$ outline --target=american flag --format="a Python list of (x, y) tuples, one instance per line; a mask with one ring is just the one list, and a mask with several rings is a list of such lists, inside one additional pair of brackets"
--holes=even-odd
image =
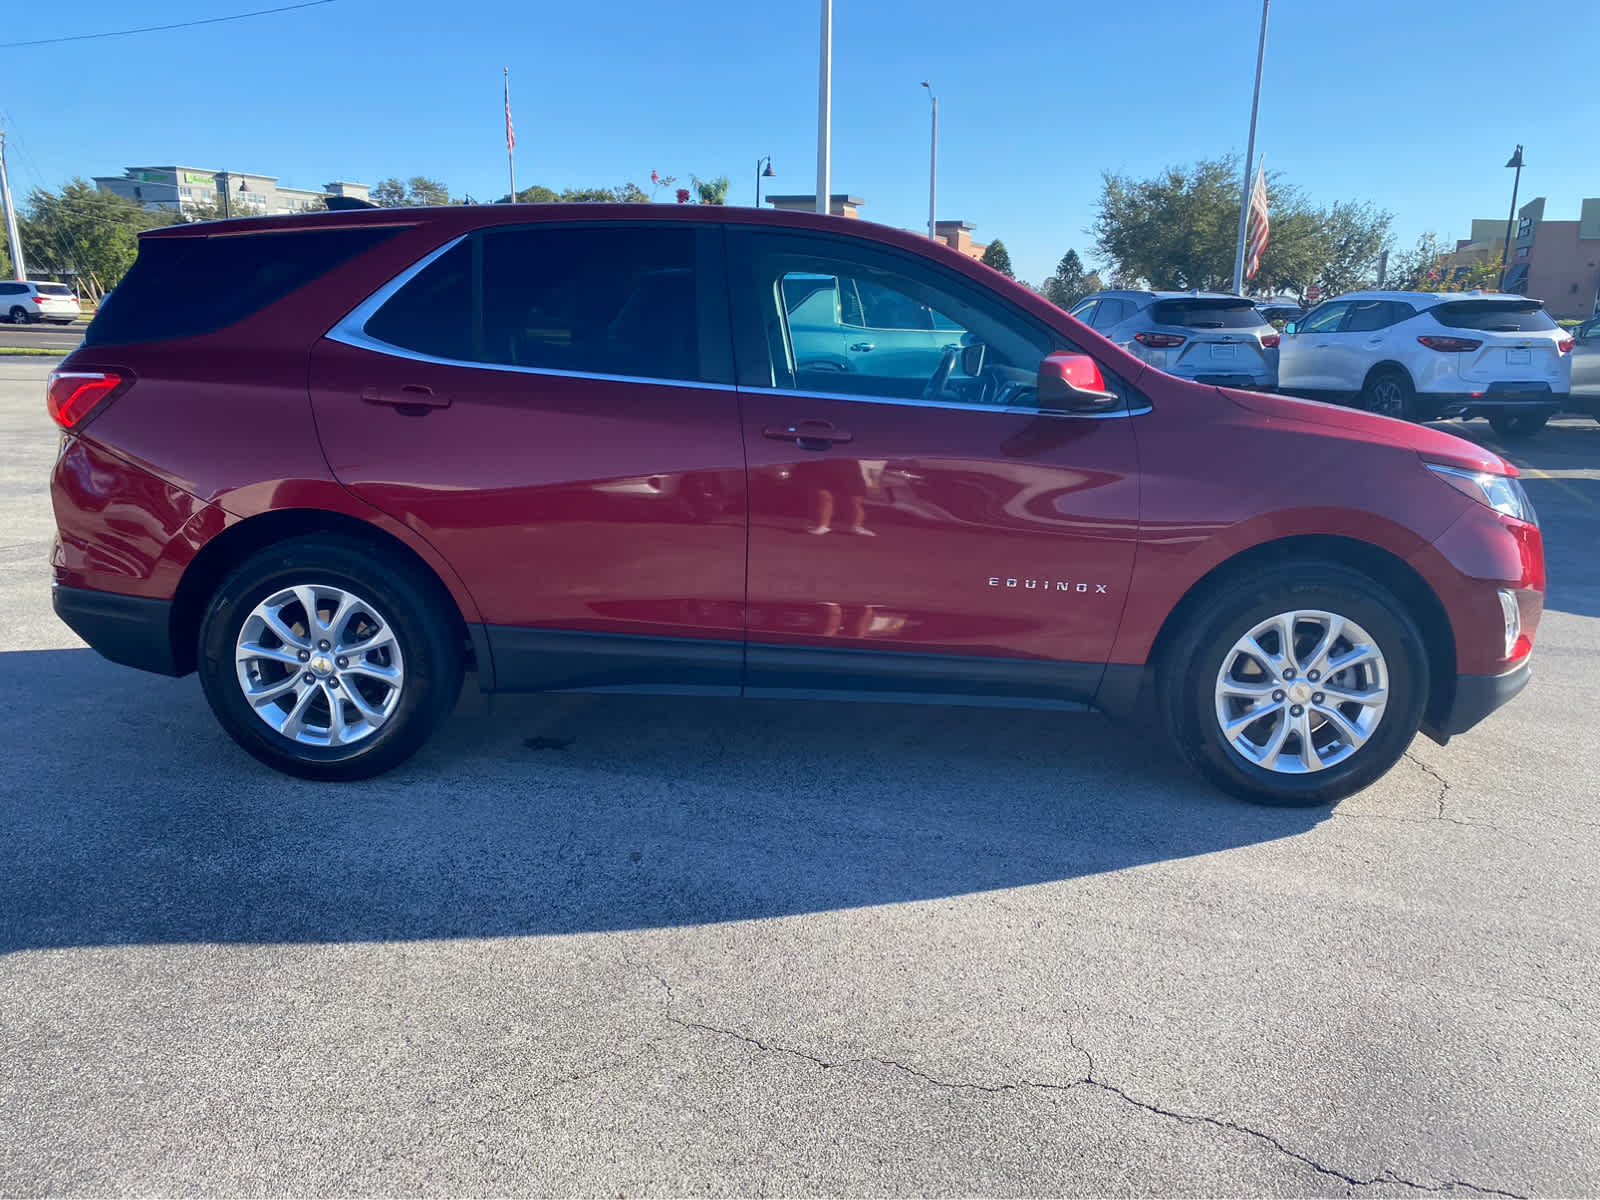
[(507, 72), (505, 83), (505, 115), (506, 137), (508, 152), (514, 151), (515, 141), (514, 129), (509, 99), (509, 77)]
[(1251, 194), (1249, 207), (1253, 225), (1248, 244), (1248, 259), (1245, 274), (1245, 279), (1253, 279), (1259, 270), (1261, 259), (1269, 239), (1268, 201), (1263, 162), (1258, 166), (1258, 174)]

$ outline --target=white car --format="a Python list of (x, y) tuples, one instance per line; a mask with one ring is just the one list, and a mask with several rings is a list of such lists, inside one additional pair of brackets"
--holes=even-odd
[(13, 324), (22, 324), (41, 320), (64, 324), (76, 321), (80, 315), (79, 301), (72, 289), (60, 283), (29, 281), (0, 281), (0, 315)]
[(1371, 291), (1343, 295), (1324, 303), (1285, 328), (1279, 354), (1279, 390), (1293, 395), (1350, 403), (1386, 415), (1414, 421), (1484, 416), (1503, 438), (1534, 434), (1566, 403), (1571, 390), (1573, 338), (1553, 321), (1540, 301), (1512, 294)]

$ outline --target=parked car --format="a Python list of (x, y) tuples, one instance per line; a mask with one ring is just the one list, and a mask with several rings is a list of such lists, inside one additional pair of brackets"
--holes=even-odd
[[(1511, 464), (1446, 433), (1295, 399), (1181, 381), (954, 250), (863, 221), (719, 207), (521, 205), (343, 212), (167, 227), (141, 235), (137, 262), (48, 384), (48, 410), (64, 434), (52, 479), (54, 609), (108, 659), (172, 676), (196, 671), (217, 719), (244, 750), (279, 770), (329, 781), (369, 776), (402, 762), (454, 708), (467, 666), (483, 689), (831, 697), (1102, 710), (1166, 737), (1217, 786), (1259, 802), (1320, 805), (1368, 785), (1395, 764), (1420, 727), (1441, 742), (1468, 729), (1525, 685), (1545, 589), (1541, 533)], [(810, 295), (874, 294), (885, 304), (932, 315), (886, 370), (845, 370), (817, 355), (801, 314)], [(1174, 329), (1248, 329), (1232, 301), (1181, 296)]]
[(71, 288), (62, 284), (44, 281), (0, 281), (0, 311), (11, 324), (22, 324), (40, 321), (67, 324), (77, 320), (80, 311), (78, 298)]
[(1412, 421), (1486, 416), (1501, 437), (1523, 437), (1539, 431), (1567, 400), (1571, 385), (1573, 338), (1554, 323), (1539, 300), (1507, 294), (1374, 291), (1346, 294), (1317, 306), (1301, 321), (1286, 328), (1280, 355), (1280, 387), (1291, 394), (1354, 404), (1376, 413)]
[(1219, 293), (1103, 291), (1083, 299), (1069, 312), (1144, 362), (1177, 377), (1220, 386), (1273, 390), (1278, 384), (1278, 350), (1280, 335), (1249, 299)]
[(1571, 411), (1590, 414), (1600, 421), (1600, 316), (1596, 316), (1573, 330), (1574, 344), (1571, 368), (1571, 392), (1567, 407)]

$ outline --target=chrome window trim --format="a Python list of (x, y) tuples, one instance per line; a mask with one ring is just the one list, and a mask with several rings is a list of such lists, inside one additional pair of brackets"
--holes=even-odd
[(1028, 417), (1049, 416), (1077, 419), (1110, 419), (1137, 416), (1153, 411), (1153, 405), (1098, 413), (1075, 413), (1044, 409), (1021, 407), (1014, 408), (961, 402), (931, 401), (920, 399), (871, 396), (776, 388), (746, 388), (751, 395), (767, 395), (922, 408), (946, 409)]
[(443, 366), (548, 377), (589, 379), (603, 381), (733, 392), (737, 385), (662, 377), (641, 377), (462, 360), (426, 354), (377, 339), (366, 332), (365, 325), (389, 299), (434, 262), (467, 240), (471, 235), (464, 234), (439, 247), (394, 277), (349, 313), (325, 335), (329, 340), (395, 358)]

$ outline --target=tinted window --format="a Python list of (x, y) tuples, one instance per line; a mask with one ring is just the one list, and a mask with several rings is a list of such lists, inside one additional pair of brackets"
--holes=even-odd
[(1342, 332), (1364, 332), (1382, 329), (1415, 314), (1409, 306), (1397, 302), (1380, 300), (1352, 301), (1349, 318)]
[(84, 338), (85, 346), (185, 337), (216, 331), (251, 315), (396, 233), (395, 228), (349, 228), (203, 237), (142, 239), (134, 266), (101, 305)]
[(69, 297), (74, 293), (64, 285), (56, 283), (39, 283), (33, 286), (38, 293), (45, 296), (62, 297)]
[(929, 331), (935, 328), (931, 310), (926, 306), (896, 290), (869, 279), (851, 278), (841, 290), (841, 305), (844, 324), (872, 329)]
[(1198, 329), (1237, 329), (1266, 327), (1267, 323), (1251, 301), (1240, 301), (1195, 299), (1158, 301), (1152, 308), (1152, 319), (1155, 324)]
[(1100, 303), (1097, 299), (1081, 302), (1070, 311), (1070, 315), (1087, 324), (1092, 324), (1094, 315)]
[(426, 267), (402, 288), (364, 325), (366, 334), (392, 345), (439, 358), (473, 361), (478, 357), (472, 326), (472, 287), (473, 249), (471, 241), (463, 241)]
[(1347, 302), (1323, 305), (1314, 311), (1301, 323), (1297, 326), (1298, 333), (1331, 333), (1337, 331), (1349, 307)]
[(1450, 328), (1502, 332), (1528, 332), (1554, 330), (1558, 326), (1541, 305), (1533, 302), (1475, 300), (1451, 302), (1439, 305), (1430, 311), (1440, 324)]
[(25, 285), (17, 283), (0, 283), (0, 295), (15, 295), (24, 292), (26, 289)]
[[(691, 227), (594, 227), (494, 230), (460, 243), (413, 278), (365, 324), (367, 335), (430, 356), (460, 361), (579, 373), (690, 380), (700, 378), (694, 231)], [(831, 307), (830, 280), (797, 281), (794, 303)]]
[(1129, 305), (1123, 300), (1111, 298), (1101, 300), (1091, 326), (1097, 330), (1104, 330), (1119, 323), (1128, 313)]

